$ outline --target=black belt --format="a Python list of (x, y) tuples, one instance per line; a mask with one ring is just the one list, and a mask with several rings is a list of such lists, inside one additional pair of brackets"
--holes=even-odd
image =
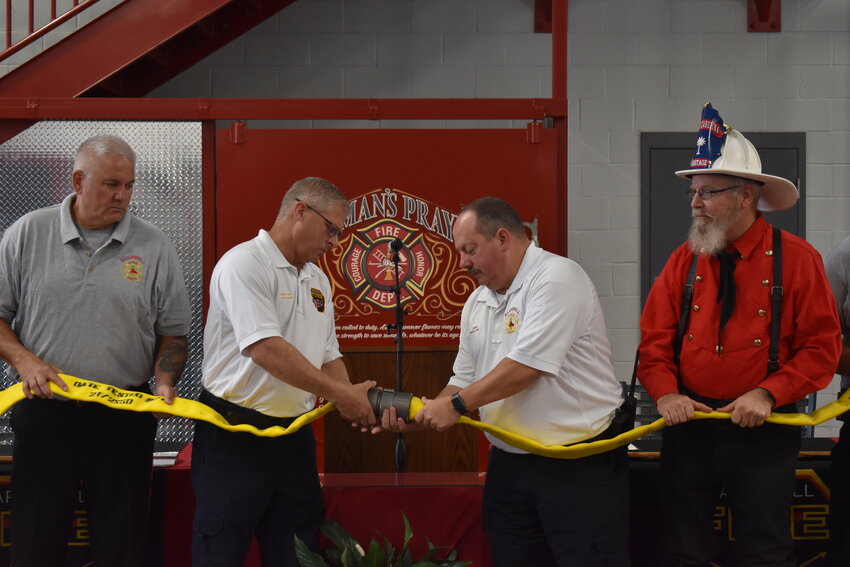
[(275, 426), (287, 427), (295, 421), (296, 417), (279, 417), (269, 416), (255, 410), (241, 406), (215, 396), (205, 389), (202, 388), (198, 401), (206, 405), (220, 414), (232, 425), (246, 424), (251, 425), (259, 429), (264, 429)]
[(615, 423), (612, 421), (608, 428), (601, 433), (597, 435), (586, 440), (568, 444), (563, 445), (568, 447), (574, 445), (582, 443), (590, 443), (594, 442), (613, 438), (623, 432), (619, 431)]
[(703, 396), (696, 393), (686, 388), (682, 388), (682, 393), (693, 400), (706, 405), (710, 407), (714, 410), (727, 405), (733, 402), (735, 398), (729, 399), (716, 399)]
[[(582, 441), (580, 441), (563, 445), (565, 448), (583, 443), (590, 443), (613, 438), (623, 432), (619, 431), (615, 423), (612, 422), (603, 432), (595, 436)], [(534, 453), (514, 453), (506, 451), (495, 446), (492, 446), (492, 449), (499, 450), (512, 455), (528, 455), (546, 458), (551, 458), (549, 457), (543, 457), (539, 455), (535, 455)]]
[[(710, 398), (697, 394), (691, 390), (683, 388), (683, 394), (698, 402), (705, 404), (715, 410), (725, 406), (733, 402), (737, 398), (727, 399), (718, 399)], [(796, 401), (779, 407), (773, 408), (772, 412), (781, 413), (798, 413), (799, 411)]]

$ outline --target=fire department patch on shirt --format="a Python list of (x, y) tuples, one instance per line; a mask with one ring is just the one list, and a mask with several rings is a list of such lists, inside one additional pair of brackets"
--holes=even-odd
[(520, 313), (518, 307), (512, 307), (506, 311), (504, 319), (504, 329), (506, 334), (511, 335), (518, 332), (520, 324)]
[(144, 261), (143, 259), (137, 256), (128, 256), (121, 259), (121, 265), (120, 269), (124, 278), (130, 281), (139, 281), (143, 277), (145, 272)]
[(325, 311), (325, 298), (321, 291), (315, 288), (311, 288), (311, 294), (313, 302), (316, 308), (320, 313)]

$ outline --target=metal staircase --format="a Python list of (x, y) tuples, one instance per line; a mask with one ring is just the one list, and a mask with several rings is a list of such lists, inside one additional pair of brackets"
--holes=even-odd
[[(295, 0), (125, 0), (0, 78), (0, 97), (26, 98), (36, 105), (39, 98), (102, 97), (141, 97), (287, 6)], [(22, 120), (0, 124), (0, 143), (15, 135), (32, 122)], [(73, 9), (79, 12), (96, 2), (82, 2)], [(44, 4), (55, 5), (55, 0), (39, 0)], [(12, 13), (9, 6), (13, 0), (7, 0), (7, 15)], [(33, 30), (30, 22), (30, 36), (44, 29)], [(56, 26), (57, 17), (47, 26)], [(36, 0), (28, 0), (31, 10)]]

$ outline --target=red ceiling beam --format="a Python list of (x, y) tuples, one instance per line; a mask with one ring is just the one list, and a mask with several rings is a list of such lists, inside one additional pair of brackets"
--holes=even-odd
[(748, 0), (748, 32), (781, 32), (781, 0)]
[(270, 120), (364, 120), (399, 119), (420, 120), (516, 119), (541, 120), (548, 117), (566, 118), (567, 107), (566, 98), (516, 99), (249, 99), (227, 98), (93, 98), (0, 98), (0, 119), (18, 119), (31, 120), (54, 119), (173, 120), (265, 119)]
[(534, 31), (537, 33), (552, 33), (552, 23), (553, 13), (552, 0), (535, 0), (534, 27)]
[[(556, 100), (567, 101), (568, 65), (567, 49), (568, 41), (568, 0), (555, 0), (552, 6), (552, 97)], [(568, 137), (568, 126), (566, 113), (552, 120), (558, 142), (557, 169), (556, 175), (558, 212), (559, 210), (557, 231), (558, 245), (558, 253), (566, 256), (568, 252), (568, 184), (567, 179), (568, 161), (567, 157)]]

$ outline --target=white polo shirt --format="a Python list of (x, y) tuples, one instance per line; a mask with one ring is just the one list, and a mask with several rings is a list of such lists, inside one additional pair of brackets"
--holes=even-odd
[[(593, 284), (580, 266), (571, 260), (542, 250), (532, 243), (527, 250), (515, 279), (504, 296), (482, 286), (472, 293), (463, 308), (459, 350), (449, 384), (463, 388), (485, 376), (505, 357), (544, 372), (536, 382), (516, 395), (483, 406), (479, 409), (482, 421), (549, 445), (562, 445), (583, 441), (604, 431), (610, 424), (615, 411), (622, 403), (622, 389), (614, 374), (602, 310)], [(487, 434), (492, 444), (508, 452), (525, 453)]]
[(341, 357), (335, 331), (332, 292), (329, 280), (316, 265), (307, 262), (300, 271), (288, 262), (266, 230), (261, 230), (256, 238), (238, 245), (226, 253), (215, 266), (210, 283), (210, 301), (204, 336), (203, 386), (215, 396), (274, 417), (293, 417), (313, 409), (317, 396), (279, 380), (254, 363), (244, 349), (264, 338), (280, 337), (291, 344), (316, 368)]

